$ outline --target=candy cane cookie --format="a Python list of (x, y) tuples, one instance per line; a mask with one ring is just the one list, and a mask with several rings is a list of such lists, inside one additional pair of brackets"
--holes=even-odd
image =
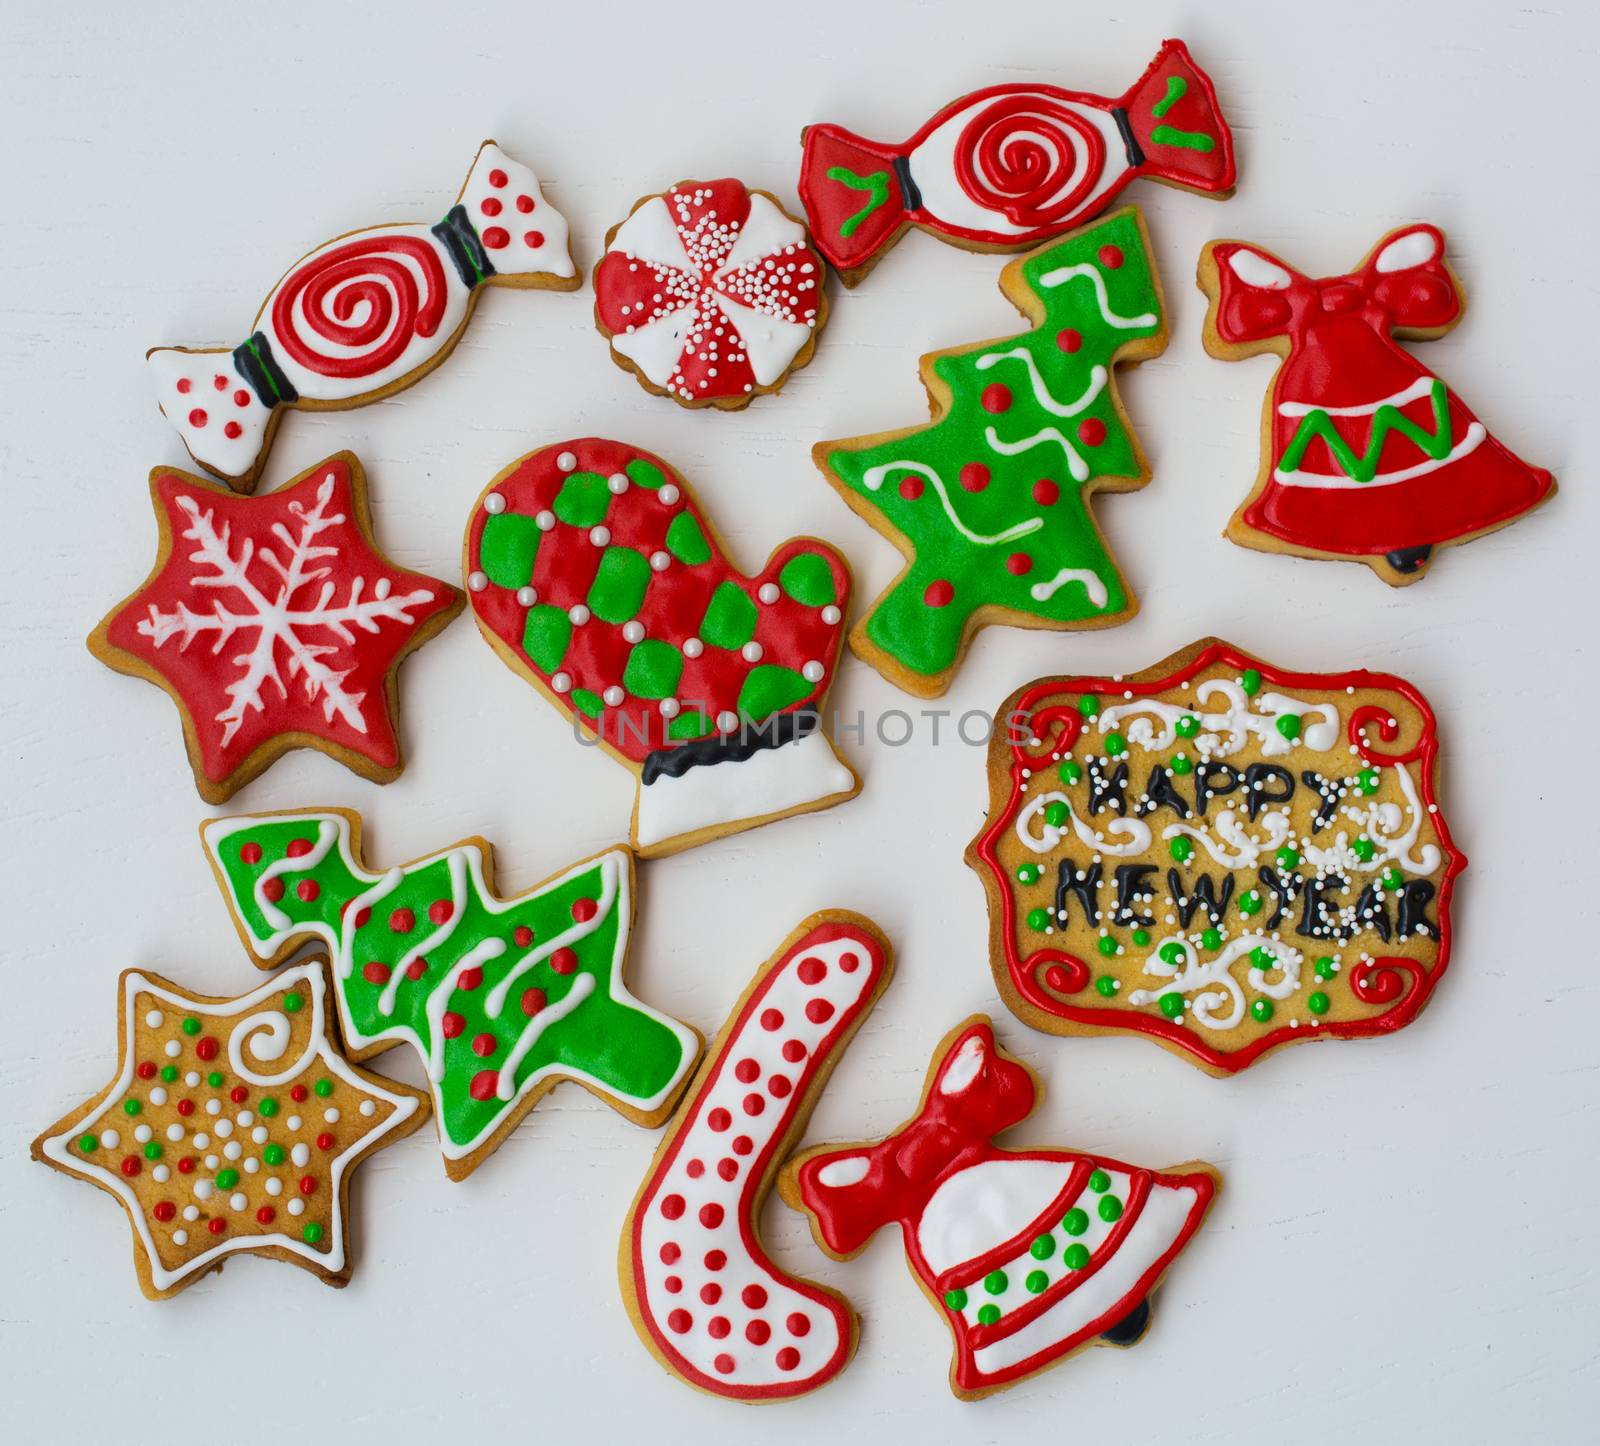
[(847, 1043), (887, 983), (893, 968), (889, 944), (871, 921), (846, 911), (824, 911), (805, 919), (758, 972), (708, 1055), (627, 1216), (620, 1243), (619, 1271), (624, 1302), (641, 1339), (666, 1369), (704, 1392), (757, 1403), (801, 1395), (826, 1383), (847, 1365), (858, 1342), (856, 1314), (838, 1293), (781, 1272), (768, 1257), (759, 1234), (759, 1212), (778, 1170), (809, 1119), (816, 1098)]

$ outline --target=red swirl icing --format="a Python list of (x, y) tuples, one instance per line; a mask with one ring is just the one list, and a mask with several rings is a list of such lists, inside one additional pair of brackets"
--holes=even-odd
[[(401, 357), (413, 336), (432, 337), (441, 323), (447, 298), (447, 282), (437, 250), (426, 241), (412, 236), (381, 233), (361, 236), (310, 258), (289, 276), (274, 296), (271, 318), (275, 341), (288, 358), (319, 375), (349, 379), (380, 373)], [(355, 355), (332, 355), (322, 349), (323, 342), (357, 350)]]
[[(1038, 95), (1005, 95), (979, 112), (963, 129), (954, 152), (955, 173), (963, 190), (977, 204), (1005, 215), (1015, 225), (1029, 229), (1052, 225), (1077, 209), (1101, 176), (1106, 146), (1095, 125), (1063, 104)], [(1064, 183), (1075, 177), (1075, 184), (1063, 190)]]

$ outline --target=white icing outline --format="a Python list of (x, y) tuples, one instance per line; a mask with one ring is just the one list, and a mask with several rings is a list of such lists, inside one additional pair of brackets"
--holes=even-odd
[[(1139, 819), (1113, 818), (1107, 824), (1108, 832), (1124, 834), (1128, 841), (1120, 844), (1109, 841), (1078, 817), (1069, 798), (1058, 790), (1036, 795), (1018, 814), (1014, 824), (1016, 835), (1025, 847), (1038, 854), (1046, 854), (1058, 847), (1065, 833), (1061, 829), (1042, 820), (1043, 809), (1051, 802), (1063, 802), (1067, 808), (1071, 827), (1078, 838), (1098, 852), (1113, 856), (1123, 856), (1143, 851), (1151, 845), (1152, 837), (1149, 827)], [(1037, 814), (1040, 818), (1041, 834), (1035, 838), (1026, 827)]]
[(955, 511), (945, 483), (934, 467), (914, 461), (905, 460), (886, 463), (867, 468), (862, 475), (862, 485), (872, 492), (879, 491), (889, 474), (895, 472), (912, 472), (922, 475), (931, 482), (949, 520), (958, 533), (976, 545), (989, 546), (1012, 542), (1041, 529), (1044, 525), (1042, 517), (1034, 516), (995, 534), (980, 534), (968, 527)]
[(1132, 316), (1125, 316), (1116, 312), (1111, 308), (1105, 280), (1099, 269), (1091, 263), (1084, 262), (1056, 268), (1040, 276), (1039, 285), (1044, 288), (1056, 288), (1077, 277), (1084, 277), (1092, 282), (1103, 322), (1116, 329), (1125, 330), (1154, 326), (1160, 321), (1157, 313), (1143, 313)]
[[(1253, 991), (1279, 1001), (1290, 997), (1300, 988), (1301, 951), (1267, 935), (1247, 934), (1233, 940), (1213, 959), (1202, 964), (1192, 943), (1178, 935), (1156, 944), (1144, 963), (1143, 973), (1170, 981), (1157, 989), (1131, 991), (1126, 997), (1131, 1005), (1146, 1005), (1172, 994), (1185, 995), (1201, 990), (1187, 1005), (1196, 1023), (1218, 1032), (1234, 1028), (1244, 1019), (1245, 1007), (1243, 992), (1231, 971), (1232, 963), (1261, 947), (1271, 954), (1283, 978), (1268, 984), (1263, 971), (1252, 964), (1245, 977)], [(1160, 957), (1167, 944), (1175, 944), (1183, 951), (1182, 961), (1169, 963)], [(1219, 1017), (1216, 1011), (1223, 1005), (1229, 1005), (1227, 1017)]]

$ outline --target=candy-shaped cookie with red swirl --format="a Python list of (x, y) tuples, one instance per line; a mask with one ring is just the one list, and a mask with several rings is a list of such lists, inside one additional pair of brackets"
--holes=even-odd
[(460, 338), (484, 286), (571, 291), (582, 281), (568, 251), (568, 222), (545, 198), (534, 172), (485, 140), (454, 205), (439, 222), (383, 225), (347, 233), (316, 248), (292, 266), (268, 294), (245, 341), (231, 348), (158, 347), (146, 356), (161, 407), (196, 462), (239, 492), (253, 490), (285, 409), (340, 410), (366, 405), (411, 386), (447, 358)]

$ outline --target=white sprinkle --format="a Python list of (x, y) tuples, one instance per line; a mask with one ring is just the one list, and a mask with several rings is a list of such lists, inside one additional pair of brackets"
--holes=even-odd
[(484, 500), (484, 509), (491, 514), (499, 514), (504, 512), (507, 504), (504, 496), (497, 492), (490, 492)]
[(608, 479), (608, 488), (614, 495), (620, 495), (625, 492), (630, 484), (627, 476), (622, 473), (614, 473)]
[(191, 1204), (183, 1208), (182, 1215), (186, 1221), (192, 1222), (198, 1218), (200, 1213), (198, 1207)]
[(680, 496), (680, 490), (675, 484), (669, 483), (659, 489), (658, 495), (662, 504), (670, 506), (676, 504)]
[(291, 1153), (291, 1160), (297, 1167), (303, 1167), (308, 1163), (310, 1156), (309, 1148), (303, 1141), (293, 1147)]
[(153, 1134), (152, 1127), (147, 1124), (141, 1124), (134, 1130), (134, 1137), (136, 1141), (142, 1144), (147, 1142), (151, 1139)]
[(624, 639), (633, 645), (644, 639), (645, 631), (643, 624), (636, 619), (624, 623), (622, 631)]
[(670, 566), (671, 558), (665, 550), (658, 550), (650, 557), (650, 564), (653, 570), (660, 572), (665, 570)]
[(661, 700), (658, 706), (663, 717), (670, 719), (676, 717), (680, 711), (681, 706), (676, 698), (669, 697)]
[(488, 578), (484, 572), (475, 570), (469, 574), (467, 581), (470, 590), (474, 592), (481, 592), (485, 590), (488, 584)]
[(152, 1178), (158, 1183), (166, 1183), (170, 1178), (170, 1169), (165, 1163), (155, 1165), (152, 1171)]
[(732, 732), (738, 725), (738, 716), (734, 712), (726, 710), (718, 714), (716, 722), (719, 730), (724, 733)]
[(762, 585), (758, 591), (758, 599), (765, 604), (773, 604), (779, 600), (781, 593), (777, 584), (769, 582)]
[(297, 1114), (293, 1114), (286, 1119), (286, 1128), (292, 1132), (297, 1132), (302, 1126), (302, 1118)]
[(611, 536), (610, 530), (604, 526), (596, 526), (589, 532), (589, 538), (592, 544), (597, 547), (604, 547), (609, 544)]
[(555, 525), (556, 519), (552, 511), (542, 510), (535, 517), (536, 524), (541, 531), (550, 531)]
[(272, 1196), (278, 1196), (283, 1190), (283, 1181), (277, 1177), (269, 1177), (266, 1181), (264, 1186), (266, 1193)]
[(558, 469), (564, 472), (571, 472), (576, 466), (577, 460), (574, 453), (569, 450), (564, 450), (557, 456), (556, 463)]
[(145, 1017), (146, 1026), (152, 1029), (159, 1029), (164, 1022), (164, 1016), (162, 1012), (158, 1010), (150, 1010)]
[(236, 1161), (240, 1159), (243, 1153), (241, 1143), (237, 1141), (229, 1141), (223, 1150), (224, 1157), (230, 1161)]
[(704, 650), (704, 644), (696, 637), (690, 637), (684, 641), (681, 649), (685, 657), (692, 659), (700, 657)]
[(177, 1123), (173, 1123), (167, 1127), (166, 1133), (168, 1140), (176, 1143), (181, 1141), (184, 1137), (184, 1131), (182, 1125)]
[(188, 1240), (188, 1234), (186, 1230), (180, 1228), (174, 1231), (172, 1237), (173, 1243), (179, 1246), (185, 1245)]
[(376, 1112), (376, 1106), (374, 1101), (367, 1099), (362, 1101), (359, 1107), (360, 1114), (364, 1117), (372, 1117)]
[(752, 641), (742, 646), (741, 655), (745, 661), (752, 663), (759, 662), (765, 651), (759, 643)]
[(238, 1211), (245, 1209), (248, 1203), (247, 1195), (243, 1192), (234, 1192), (229, 1199), (229, 1205), (233, 1210)]
[(558, 672), (552, 676), (550, 683), (552, 690), (558, 694), (565, 694), (570, 690), (572, 683), (569, 675), (565, 672)]
[(164, 1050), (167, 1057), (172, 1058), (176, 1058), (181, 1052), (181, 1045), (179, 1041), (175, 1040), (171, 1040), (164, 1046)]
[(614, 707), (618, 706), (623, 702), (625, 695), (624, 691), (619, 685), (611, 685), (602, 692), (602, 700), (607, 706)]
[(340, 1118), (340, 1111), (334, 1107), (330, 1107), (324, 1111), (324, 1119), (326, 1123), (333, 1124), (338, 1122)]
[(569, 618), (574, 625), (581, 626), (585, 624), (590, 620), (591, 614), (590, 610), (585, 604), (576, 604), (569, 609)]
[(801, 671), (803, 678), (812, 683), (819, 682), (823, 678), (825, 671), (823, 664), (815, 659), (805, 663)]
[(824, 607), (821, 612), (821, 616), (824, 623), (831, 626), (836, 624), (840, 621), (841, 613), (837, 606), (831, 604)]
[(526, 607), (531, 607), (538, 601), (537, 591), (532, 586), (523, 586), (517, 590), (516, 597), (519, 604)]
[(115, 1149), (120, 1142), (120, 1136), (117, 1130), (113, 1129), (108, 1129), (101, 1134), (101, 1142), (107, 1149)]

